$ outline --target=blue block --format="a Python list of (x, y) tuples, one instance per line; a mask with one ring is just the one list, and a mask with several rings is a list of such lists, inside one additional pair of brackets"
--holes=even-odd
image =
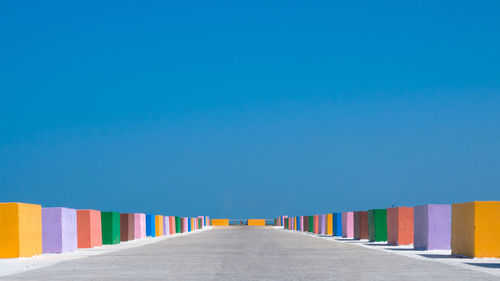
[(299, 232), (300, 230), (300, 226), (301, 228), (300, 223), (300, 218), (298, 215), (296, 218), (297, 226), (298, 227), (296, 227)]
[(146, 236), (154, 237), (156, 236), (155, 225), (155, 215), (146, 214)]
[(342, 236), (342, 218), (341, 213), (333, 213), (333, 236)]
[(192, 225), (191, 227), (192, 221), (191, 223), (191, 218), (188, 218), (188, 232), (191, 232), (191, 229)]

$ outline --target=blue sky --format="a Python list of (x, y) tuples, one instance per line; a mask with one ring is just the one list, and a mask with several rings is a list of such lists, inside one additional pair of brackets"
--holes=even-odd
[(500, 1), (421, 1), (417, 2), (303, 1), (57, 1), (33, 2), (3, 1), (0, 8), (0, 201), (19, 201), (54, 206), (135, 212), (239, 218), (310, 214), (431, 203), (450, 203), (477, 200), (500, 200)]

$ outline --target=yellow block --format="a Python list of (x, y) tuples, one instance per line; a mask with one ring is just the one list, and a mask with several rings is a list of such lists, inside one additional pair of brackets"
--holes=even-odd
[(42, 235), (41, 212), (41, 205), (18, 203), (0, 203), (0, 258), (30, 257), (36, 255), (42, 254)]
[(266, 219), (248, 219), (248, 225), (251, 226), (264, 226), (266, 225), (265, 220)]
[(229, 219), (211, 219), (212, 226), (228, 226), (229, 224)]
[(333, 214), (327, 214), (326, 217), (326, 235), (332, 236), (333, 234)]
[(457, 255), (462, 255), (470, 257), (489, 257), (500, 258), (500, 201), (476, 201), (452, 205), (452, 239), (451, 244), (452, 250), (452, 254)]
[(163, 230), (163, 216), (161, 215), (156, 215), (155, 218), (155, 235), (158, 236), (162, 236), (164, 235)]

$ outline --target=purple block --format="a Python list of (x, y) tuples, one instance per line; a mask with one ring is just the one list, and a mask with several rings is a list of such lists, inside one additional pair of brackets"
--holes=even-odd
[(451, 205), (423, 205), (421, 206), (414, 207), (414, 249), (421, 249), (432, 250), (437, 249), (450, 249), (451, 239)]
[(320, 215), (321, 219), (320, 228), (321, 228), (320, 230), (320, 234), (326, 234), (326, 215)]
[(57, 207), (51, 208), (42, 208), (42, 253), (56, 253), (71, 252), (77, 250), (77, 217), (76, 210), (67, 208)]

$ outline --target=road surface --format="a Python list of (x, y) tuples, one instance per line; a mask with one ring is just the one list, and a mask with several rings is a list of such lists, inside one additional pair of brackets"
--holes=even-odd
[(63, 262), (51, 266), (1, 278), (0, 280), (399, 280), (498, 280), (498, 277), (481, 272), (434, 262), (406, 257), (343, 243), (334, 242), (305, 235), (269, 228), (238, 227), (240, 228), (218, 229), (161, 241), (156, 243), (120, 251)]

